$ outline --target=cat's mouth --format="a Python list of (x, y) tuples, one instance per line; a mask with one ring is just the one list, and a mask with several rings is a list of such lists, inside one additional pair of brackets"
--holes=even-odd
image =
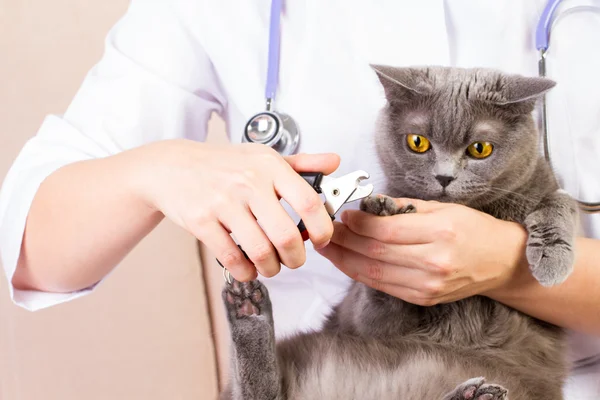
[(452, 196), (446, 189), (442, 189), (437, 192), (438, 193), (433, 193), (430, 195), (428, 200), (438, 201), (443, 202), (451, 202), (454, 200), (454, 196)]
[(439, 197), (443, 199), (444, 198), (449, 198), (450, 196), (445, 188), (443, 188), (441, 192), (441, 194), (439, 194)]
[(455, 196), (449, 193), (445, 190), (443, 190), (441, 194), (439, 196), (438, 201), (443, 202), (459, 202), (459, 199)]
[(468, 202), (471, 196), (465, 193), (457, 193), (454, 191), (450, 191), (446, 188), (442, 188), (432, 200), (436, 200), (442, 202), (449, 202), (463, 204)]

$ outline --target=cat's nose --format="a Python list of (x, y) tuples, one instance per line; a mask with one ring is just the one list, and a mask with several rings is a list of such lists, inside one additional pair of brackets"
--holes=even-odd
[(436, 175), (435, 177), (441, 185), (444, 189), (445, 188), (455, 179), (453, 176), (441, 175)]

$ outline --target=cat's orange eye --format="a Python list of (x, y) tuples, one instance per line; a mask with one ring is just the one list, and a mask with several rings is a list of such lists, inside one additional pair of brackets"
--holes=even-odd
[(406, 136), (407, 143), (410, 149), (415, 152), (419, 153), (423, 153), (430, 149), (431, 145), (429, 140), (423, 136), (414, 134), (410, 134)]
[(479, 159), (483, 159), (488, 157), (492, 154), (493, 150), (493, 145), (488, 142), (476, 142), (467, 147), (467, 153), (473, 157)]

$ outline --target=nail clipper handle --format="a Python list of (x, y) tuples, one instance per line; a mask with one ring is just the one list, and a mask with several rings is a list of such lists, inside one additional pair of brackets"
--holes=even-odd
[(321, 184), (323, 176), (323, 173), (317, 172), (303, 172), (305, 173), (300, 173), (300, 176), (307, 182), (311, 185), (316, 192), (320, 194), (321, 192)]
[[(321, 194), (321, 184), (323, 176), (323, 173), (317, 172), (304, 172), (299, 175), (306, 180), (313, 188), (317, 193)], [(301, 219), (297, 226), (302, 236), (303, 241), (307, 241), (309, 239), (309, 235), (307, 230), (302, 220)]]

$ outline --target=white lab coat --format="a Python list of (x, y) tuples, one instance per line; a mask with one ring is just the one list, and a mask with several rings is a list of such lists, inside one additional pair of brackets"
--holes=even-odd
[[(104, 58), (91, 70), (64, 116), (48, 116), (36, 136), (26, 144), (5, 180), (0, 199), (0, 253), (9, 282), (14, 273), (27, 213), (39, 183), (57, 168), (75, 161), (106, 156), (153, 141), (181, 137), (204, 140), (210, 114), (215, 111), (225, 118), (232, 143), (239, 142), (246, 119), (264, 108), (269, 7), (269, 1), (134, 0), (125, 17), (108, 33)], [(350, 1), (287, 1), (282, 18), (281, 68), (276, 107), (294, 117), (302, 131), (300, 152), (336, 152), (343, 156), (339, 174), (358, 169), (368, 169), (376, 186), (383, 180), (372, 146), (372, 135), (378, 111), (385, 102), (380, 85), (368, 64), (483, 66), (529, 75), (537, 75), (537, 53), (534, 47), (534, 28), (545, 0), (515, 0), (493, 1), (467, 0), (388, 1), (368, 2)], [(560, 82), (548, 98), (553, 159), (564, 187), (584, 200), (600, 199), (600, 96), (596, 93), (600, 83), (600, 57), (596, 51), (600, 36), (600, 14), (580, 13), (564, 17), (553, 32), (548, 74)], [(276, 277), (266, 280), (273, 299), (277, 335), (318, 326), (329, 307), (341, 298), (350, 281), (323, 258), (309, 248), (305, 267), (294, 271), (285, 270)], [(597, 399), (600, 395), (600, 364), (575, 372), (567, 390), (569, 400)], [(71, 294), (53, 294), (10, 290), (15, 303), (34, 311), (90, 293), (94, 288)], [(600, 355), (600, 339), (572, 333), (572, 358), (579, 359)], [(581, 217), (585, 235), (600, 238), (600, 215)], [(599, 1), (567, 0), (560, 9)]]

